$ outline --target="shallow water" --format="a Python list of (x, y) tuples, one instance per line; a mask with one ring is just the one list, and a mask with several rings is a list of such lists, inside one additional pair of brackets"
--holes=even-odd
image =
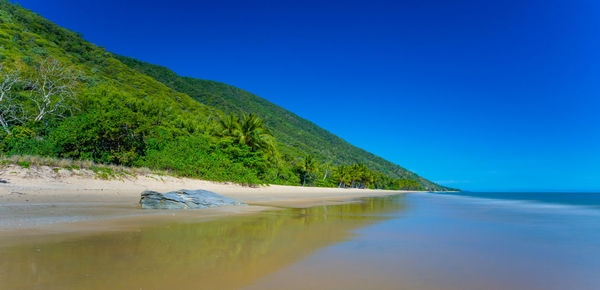
[(597, 208), (576, 205), (546, 206), (543, 202), (514, 199), (499, 199), (474, 193), (469, 196), (425, 194), (414, 194), (365, 199), (359, 203), (265, 212), (247, 216), (230, 217), (199, 223), (175, 223), (123, 232), (98, 234), (81, 237), (66, 237), (59, 241), (27, 240), (18, 245), (0, 248), (0, 289), (289, 289), (600, 289), (600, 212)]

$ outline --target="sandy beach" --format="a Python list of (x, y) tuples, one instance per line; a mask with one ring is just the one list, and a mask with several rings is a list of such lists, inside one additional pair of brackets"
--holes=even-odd
[[(99, 179), (93, 172), (85, 170), (58, 170), (43, 166), (24, 169), (18, 166), (5, 166), (0, 171), (0, 232), (3, 239), (30, 234), (43, 235), (50, 233), (82, 232), (127, 229), (141, 224), (186, 219), (205, 219), (234, 214), (247, 214), (283, 206), (288, 207), (301, 207), (348, 202), (355, 198), (373, 196), (382, 196), (402, 193), (407, 191), (383, 191), (363, 189), (349, 189), (306, 187), (273, 185), (252, 187), (229, 183), (221, 183), (194, 179), (155, 175), (127, 176), (110, 180)], [(141, 210), (138, 204), (141, 191), (148, 190), (167, 192), (180, 189), (204, 189), (239, 200), (251, 206), (224, 207), (201, 210), (168, 211), (162, 210)]]
[[(261, 289), (598, 289), (598, 242), (598, 200), (595, 194), (527, 193), (428, 193), (398, 194), (404, 192), (279, 186), (248, 187), (190, 179), (150, 175), (112, 180), (97, 179), (92, 172), (80, 172), (38, 167), (26, 169), (4, 166), (0, 171), (0, 262), (0, 289), (199, 289)], [(210, 190), (245, 202), (250, 205), (192, 210), (143, 210), (138, 207), (140, 192), (149, 189), (165, 192), (182, 188)], [(375, 196), (357, 202), (353, 198)]]

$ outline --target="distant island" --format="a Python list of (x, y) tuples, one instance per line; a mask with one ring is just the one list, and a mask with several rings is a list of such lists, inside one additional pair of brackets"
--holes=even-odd
[(165, 68), (114, 54), (84, 40), (80, 34), (64, 29), (36, 14), (6, 0), (0, 0), (0, 151), (3, 162), (28, 167), (31, 163), (31, 156), (44, 157), (36, 159), (40, 164), (68, 168), (79, 165), (59, 160), (86, 160), (89, 168), (105, 177), (129, 173), (113, 171), (108, 165), (143, 168), (176, 176), (253, 185), (261, 184), (377, 189), (440, 191), (452, 189), (436, 184), (384, 159), (352, 145), (309, 121), (246, 91), (222, 83), (179, 76)]

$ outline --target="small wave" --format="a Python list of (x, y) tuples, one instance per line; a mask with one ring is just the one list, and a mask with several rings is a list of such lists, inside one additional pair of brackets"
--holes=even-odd
[(527, 199), (504, 199), (489, 197), (480, 197), (469, 195), (446, 194), (442, 193), (416, 193), (422, 195), (433, 196), (443, 198), (459, 200), (471, 203), (483, 205), (513, 209), (518, 209), (542, 211), (551, 211), (554, 213), (565, 213), (583, 215), (589, 215), (600, 216), (600, 207), (596, 206), (591, 206), (570, 204), (545, 202), (537, 200)]

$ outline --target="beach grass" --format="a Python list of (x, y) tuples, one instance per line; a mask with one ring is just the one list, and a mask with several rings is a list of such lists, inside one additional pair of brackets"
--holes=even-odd
[(62, 158), (47, 157), (32, 155), (14, 155), (8, 156), (4, 155), (0, 155), (0, 166), (14, 165), (25, 169), (35, 167), (47, 166), (57, 173), (61, 170), (67, 170), (76, 174), (85, 171), (93, 172), (95, 176), (100, 179), (119, 179), (128, 176), (132, 177), (149, 175), (151, 174), (169, 176), (177, 175), (167, 170), (152, 170), (146, 167), (130, 167), (112, 164), (103, 164), (88, 160), (78, 160)]

